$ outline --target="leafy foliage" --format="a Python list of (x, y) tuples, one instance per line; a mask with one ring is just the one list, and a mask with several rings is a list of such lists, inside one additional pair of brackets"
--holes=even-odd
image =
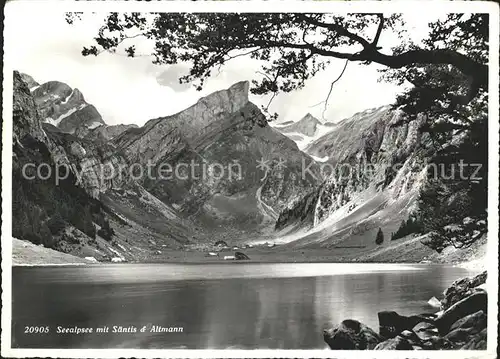
[[(377, 63), (392, 69), (402, 69), (407, 73), (427, 64), (450, 65), (464, 75), (474, 79), (474, 87), (486, 88), (487, 60), (481, 56), (484, 45), (476, 42), (487, 35), (487, 18), (483, 16), (466, 21), (459, 14), (455, 14), (446, 21), (433, 24), (432, 33), (424, 44), (420, 45), (404, 42), (404, 22), (400, 14), (357, 14), (339, 15), (324, 13), (124, 13), (109, 13), (95, 38), (95, 44), (82, 49), (83, 56), (97, 55), (105, 51), (115, 53), (122, 51), (127, 56), (133, 57), (138, 55), (133, 39), (141, 38), (146, 40), (152, 50), (150, 54), (155, 64), (167, 64), (188, 63), (191, 67), (189, 73), (178, 80), (182, 83), (191, 82), (200, 90), (206, 79), (230, 60), (242, 56), (247, 56), (262, 63), (259, 77), (253, 80), (251, 92), (257, 95), (273, 94), (272, 100), (277, 93), (294, 91), (303, 87), (308, 79), (325, 69), (331, 59), (342, 59), (366, 64)], [(382, 52), (378, 42), (383, 31), (395, 33), (402, 40), (402, 45)], [(459, 26), (463, 34), (473, 33), (471, 40), (456, 34), (450, 43), (443, 41), (443, 34), (454, 35), (453, 25)], [(463, 41), (475, 42), (471, 54), (464, 55), (460, 46)], [(82, 17), (77, 13), (68, 13), (66, 19), (69, 24)]]
[(420, 233), (422, 229), (422, 228), (416, 217), (417, 216), (411, 215), (407, 220), (403, 220), (400, 225), (400, 226), (397, 230), (397, 231), (391, 234), (391, 240), (396, 240), (400, 238), (404, 237), (410, 234), (416, 233)]
[(473, 199), (467, 189), (456, 192), (445, 185), (440, 181), (430, 181), (420, 193), (419, 202), (419, 210), (417, 213), (417, 219), (421, 224), (421, 233), (429, 233), (429, 240), (423, 243), (439, 252), (449, 245), (452, 245), (457, 248), (464, 248), (469, 246), (481, 237), (487, 230), (487, 225), (484, 207), (476, 207), (473, 203)]
[(62, 232), (62, 231), (67, 225), (66, 221), (63, 219), (62, 215), (58, 212), (57, 212), (48, 220), (47, 224), (51, 233), (54, 235), (56, 235)]
[[(428, 179), (427, 184), (421, 191), (418, 202), (419, 208), (415, 220), (421, 225), (420, 232), (429, 234), (429, 240), (424, 243), (439, 252), (449, 244), (459, 248), (469, 246), (486, 232), (487, 206), (488, 109), (487, 72), (478, 71), (476, 75), (470, 74), (460, 66), (451, 66), (447, 64), (423, 64), (394, 70), (389, 68), (383, 71), (383, 79), (401, 84), (407, 81), (414, 86), (398, 97), (395, 106), (403, 110), (407, 115), (406, 121), (413, 121), (418, 117), (424, 121), (420, 130), (428, 135), (431, 142), (429, 153)], [(487, 63), (488, 55), (488, 14), (450, 14), (444, 19), (431, 24), (431, 31), (424, 43), (430, 50), (445, 49), (463, 54), (468, 60), (461, 65), (467, 67)], [(400, 51), (407, 51), (412, 45), (401, 46)]]
[(108, 241), (111, 241), (115, 232), (106, 219), (103, 219), (101, 226), (102, 227), (98, 230), (97, 234), (103, 238)]

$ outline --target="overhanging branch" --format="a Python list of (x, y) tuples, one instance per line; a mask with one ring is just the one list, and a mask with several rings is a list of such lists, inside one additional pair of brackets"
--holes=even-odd
[(371, 44), (373, 46), (371, 47), (376, 47), (378, 43), (380, 36), (384, 26), (384, 18), (383, 14), (377, 14), (379, 18), (379, 23), (375, 37)]
[(297, 18), (303, 22), (307, 24), (312, 25), (330, 30), (335, 32), (342, 36), (344, 36), (354, 41), (360, 43), (364, 47), (370, 46), (370, 43), (365, 39), (358, 35), (351, 32), (344, 27), (338, 24), (332, 23), (327, 23), (323, 22), (311, 17), (304, 14), (297, 14)]

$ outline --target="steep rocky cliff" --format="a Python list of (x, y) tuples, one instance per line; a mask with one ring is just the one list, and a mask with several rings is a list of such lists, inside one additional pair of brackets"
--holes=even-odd
[[(113, 257), (123, 259), (137, 259), (147, 257), (160, 246), (176, 248), (187, 241), (188, 228), (180, 219), (174, 224), (163, 223), (159, 225), (143, 219), (152, 216), (160, 223), (172, 218), (171, 213), (167, 216), (164, 206), (154, 202), (140, 201), (149, 195), (128, 176), (126, 158), (110, 145), (79, 138), (43, 121), (29, 87), (18, 72), (14, 72), (13, 105), (13, 236), (81, 257), (88, 256), (103, 260)], [(130, 195), (135, 200), (133, 213), (124, 205), (116, 205), (124, 202)]]
[(419, 132), (420, 120), (404, 124), (402, 112), (386, 107), (367, 110), (341, 122), (330, 132), (308, 146), (305, 151), (311, 155), (329, 159), (321, 167), (325, 180), (316, 190), (282, 212), (277, 220), (276, 230), (295, 231), (301, 229), (312, 229), (313, 234), (306, 234), (303, 243), (333, 243), (347, 237), (365, 236), (372, 242), (376, 231), (381, 226), (388, 234), (396, 229), (402, 219), (406, 218), (414, 205), (419, 190), (425, 179), (426, 169), (426, 137)]

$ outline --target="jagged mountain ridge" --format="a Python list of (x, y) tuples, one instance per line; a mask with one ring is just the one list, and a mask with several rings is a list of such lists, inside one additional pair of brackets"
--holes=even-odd
[(131, 128), (138, 128), (138, 126), (134, 124), (123, 125), (122, 123), (118, 125), (102, 125), (92, 129), (84, 127), (80, 127), (76, 134), (77, 136), (93, 141), (104, 143), (108, 143), (110, 140)]
[[(298, 199), (300, 193), (312, 191), (317, 183), (311, 178), (301, 179), (302, 161), (313, 162), (311, 158), (299, 150), (295, 143), (268, 125), (258, 107), (248, 100), (249, 82), (240, 82), (223, 91), (219, 91), (201, 99), (193, 106), (177, 114), (148, 121), (142, 128), (126, 131), (112, 140), (113, 144), (124, 152), (130, 162), (152, 163), (156, 177), (160, 165), (168, 164), (174, 167), (179, 164), (194, 163), (197, 167), (195, 177), (200, 175), (202, 164), (220, 164), (228, 171), (230, 166), (236, 164), (241, 167), (241, 178), (219, 178), (215, 173), (208, 171), (204, 181), (193, 178), (175, 178), (168, 181), (162, 181), (145, 179), (140, 183), (159, 199), (177, 208), (188, 216), (197, 218), (207, 227), (231, 224), (246, 229), (253, 229), (274, 223), (278, 213), (293, 199)], [(262, 159), (269, 165), (268, 176), (258, 166)], [(286, 168), (278, 166), (280, 159), (286, 160)]]
[[(290, 243), (284, 249), (292, 247), (329, 246), (340, 241), (357, 241), (364, 244), (364, 238), (379, 226), (390, 231), (408, 214), (415, 201), (424, 173), (412, 168), (425, 158), (425, 141), (418, 132), (418, 121), (398, 127), (392, 126), (401, 119), (402, 114), (387, 107), (367, 110), (337, 124), (306, 148), (312, 157), (326, 157), (328, 166), (349, 163), (362, 172), (363, 166), (374, 165), (374, 177), (357, 176), (339, 182), (335, 176), (320, 176), (321, 165), (300, 150), (292, 140), (267, 124), (260, 110), (248, 100), (248, 82), (240, 82), (229, 88), (204, 97), (191, 107), (174, 115), (153, 119), (140, 128), (119, 128), (116, 133), (96, 135), (96, 129), (110, 129), (102, 125), (79, 137), (77, 131), (72, 134), (41, 120), (33, 122), (29, 132), (32, 137), (45, 144), (54, 163), (67, 163), (82, 177), (81, 186), (90, 197), (105, 206), (112, 228), (117, 232), (118, 243), (126, 249), (112, 248), (133, 258), (139, 254), (126, 242), (126, 238), (148, 235), (155, 244), (142, 243), (139, 247), (155, 252), (164, 245), (181, 247), (187, 243), (208, 241), (214, 233), (236, 240), (245, 232), (250, 239), (262, 234)], [(194, 172), (199, 175), (202, 164), (221, 163), (226, 170), (230, 164), (238, 163), (244, 172), (241, 180), (219, 177), (213, 168), (204, 178), (175, 178), (166, 180), (144, 177), (132, 179), (125, 173), (120, 177), (99, 181), (101, 166), (110, 166), (114, 169), (138, 164), (142, 166), (151, 165), (153, 176), (157, 176), (161, 165), (167, 163), (173, 167), (193, 161), (201, 166)], [(14, 131), (15, 140), (24, 146), (26, 130), (21, 121), (38, 116), (36, 105), (23, 104), (19, 109), (26, 113), (18, 118)], [(309, 165), (316, 178), (301, 178), (304, 163)], [(387, 173), (388, 164), (401, 163), (403, 167)], [(29, 101), (32, 95), (29, 91), (17, 99)], [(258, 162), (263, 160), (268, 167), (267, 175)], [(269, 231), (274, 227), (278, 230), (274, 235)]]
[(97, 139), (104, 142), (108, 140), (129, 128), (138, 126), (135, 125), (120, 125), (108, 126), (96, 108), (91, 104), (87, 103), (82, 93), (76, 88), (72, 88), (65, 83), (58, 81), (51, 81), (41, 84), (36, 81), (28, 74), (20, 73), (21, 78), (28, 86), (37, 106), (42, 122), (50, 124), (64, 132), (73, 134), (81, 138), (88, 137), (93, 139)]
[[(248, 83), (242, 83), (203, 98), (190, 108), (175, 115), (152, 120), (141, 128), (127, 128), (113, 136), (106, 137), (78, 136), (78, 130), (71, 134), (43, 120), (33, 95), (19, 73), (14, 73), (15, 86), (14, 99), (19, 105), (14, 114), (14, 142), (19, 144), (18, 149), (29, 149), (30, 153), (22, 154), (29, 161), (33, 160), (32, 144), (27, 138), (33, 138), (39, 148), (44, 148), (45, 158), (40, 160), (51, 162), (52, 166), (67, 165), (71, 172), (71, 191), (78, 191), (83, 201), (101, 209), (86, 216), (88, 228), (101, 228), (94, 217), (98, 215), (108, 222), (115, 233), (110, 243), (98, 234), (94, 240), (90, 234), (78, 229), (72, 219), (65, 218), (64, 235), (56, 235), (56, 249), (80, 256), (90, 255), (99, 259), (106, 255), (129, 259), (147, 258), (163, 248), (180, 248), (189, 243), (211, 240), (211, 232), (230, 234), (232, 240), (238, 239), (242, 229), (246, 231), (271, 230), (279, 212), (293, 199), (298, 200), (303, 193), (313, 190), (317, 184), (314, 180), (301, 178), (300, 174), (302, 162), (312, 162), (311, 158), (299, 150), (293, 141), (267, 125), (259, 109), (248, 101)], [(146, 165), (152, 161), (156, 164), (168, 162), (174, 165), (202, 158), (207, 163), (218, 162), (226, 164), (237, 162), (243, 167), (242, 180), (220, 179), (212, 172), (204, 179), (174, 180), (163, 182), (147, 178), (132, 178), (126, 171), (134, 164)], [(52, 203), (28, 199), (43, 215), (43, 221), (48, 223), (54, 219)], [(102, 170), (109, 167), (120, 175), (112, 178), (102, 178)], [(265, 160), (268, 172), (258, 167), (258, 160)], [(33, 191), (38, 193), (58, 191), (52, 187)], [(23, 186), (33, 184), (16, 177)], [(287, 163), (282, 167), (278, 164), (282, 157)]]
[(94, 106), (86, 102), (82, 93), (76, 88), (74, 89), (62, 82), (56, 81), (50, 81), (36, 87), (31, 90), (43, 121), (51, 124), (68, 133), (75, 133), (79, 127), (83, 127), (94, 128), (104, 124), (102, 117)]
[[(335, 126), (335, 124), (328, 122), (323, 123), (315, 117), (309, 113), (296, 122), (290, 121), (279, 123), (273, 125), (274, 128), (294, 141), (302, 151), (312, 142), (332, 130)], [(319, 157), (313, 155), (314, 159), (319, 159)]]
[(346, 160), (350, 153), (358, 150), (362, 143), (360, 136), (363, 131), (368, 131), (369, 125), (383, 116), (392, 106), (387, 105), (377, 108), (371, 108), (355, 114), (354, 115), (339, 122), (335, 126), (335, 130), (330, 131), (310, 143), (304, 150), (308, 154), (316, 157), (327, 158), (329, 163), (338, 163)]
[[(121, 177), (107, 179), (101, 176), (102, 168), (111, 167), (115, 169), (128, 165), (119, 150), (110, 145), (82, 139), (43, 122), (31, 92), (19, 73), (14, 71), (13, 106), (13, 207), (13, 236), (81, 257), (89, 256), (99, 259), (117, 257), (121, 259), (136, 260), (149, 258), (161, 247), (179, 248), (196, 236), (187, 224), (178, 216), (175, 221), (169, 222), (176, 212), (157, 202), (144, 200), (149, 195), (125, 174)], [(31, 179), (22, 174), (26, 166), (48, 165), (53, 173), (45, 180), (32, 175), (35, 170), (27, 172)], [(124, 206), (116, 205), (118, 201), (125, 202), (131, 199), (134, 203), (133, 214)], [(104, 226), (110, 226), (114, 233), (111, 237), (108, 230), (101, 232)], [(110, 199), (106, 194), (117, 191), (117, 195)], [(54, 179), (56, 170), (60, 176), (59, 182)], [(150, 215), (156, 221), (145, 221)]]

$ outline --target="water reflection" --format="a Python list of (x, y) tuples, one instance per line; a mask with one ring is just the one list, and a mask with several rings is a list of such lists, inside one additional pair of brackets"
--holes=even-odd
[[(187, 265), (124, 265), (71, 268), (13, 268), (13, 346), (23, 347), (100, 348), (257, 348), (316, 349), (325, 347), (321, 334), (323, 329), (346, 318), (358, 319), (377, 330), (377, 311), (394, 310), (402, 314), (411, 314), (433, 310), (426, 303), (430, 297), (439, 295), (453, 280), (469, 274), (462, 269), (444, 266), (388, 268), (370, 271), (365, 269), (346, 274), (346, 266), (336, 268), (299, 264), (281, 265), (240, 265), (207, 266)], [(57, 325), (71, 327), (76, 325), (82, 327), (117, 326), (138, 328), (136, 333), (72, 334), (55, 334)], [(51, 334), (32, 336), (23, 333), (25, 325), (51, 325)], [(183, 327), (183, 333), (149, 333), (152, 325)], [(147, 327), (146, 333), (139, 332), (143, 325)], [(292, 272), (308, 275), (290, 276)], [(325, 275), (325, 267), (331, 272)]]

